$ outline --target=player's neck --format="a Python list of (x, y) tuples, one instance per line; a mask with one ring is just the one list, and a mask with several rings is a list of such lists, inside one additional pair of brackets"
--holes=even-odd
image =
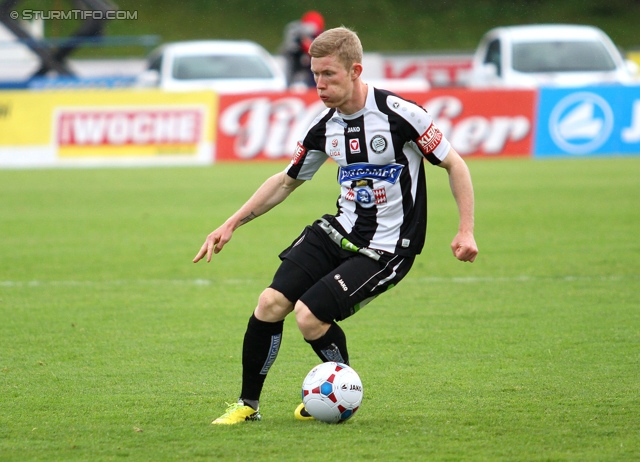
[(367, 96), (368, 90), (368, 86), (358, 78), (354, 83), (354, 87), (351, 98), (342, 105), (337, 108), (339, 112), (346, 115), (350, 115), (354, 114), (364, 108), (366, 103)]

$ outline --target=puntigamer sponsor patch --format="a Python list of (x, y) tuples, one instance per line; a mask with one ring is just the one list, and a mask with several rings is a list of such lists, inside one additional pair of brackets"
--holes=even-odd
[(340, 168), (338, 176), (338, 182), (341, 183), (348, 181), (364, 179), (381, 180), (392, 184), (396, 183), (404, 166), (397, 164), (378, 165), (365, 163), (358, 163), (345, 166)]

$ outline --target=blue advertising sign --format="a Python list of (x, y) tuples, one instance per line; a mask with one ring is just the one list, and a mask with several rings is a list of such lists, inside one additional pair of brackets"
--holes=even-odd
[(547, 88), (540, 89), (539, 98), (537, 129), (534, 152), (535, 157), (562, 156), (578, 156), (624, 154), (640, 154), (640, 86), (604, 86), (567, 89)]

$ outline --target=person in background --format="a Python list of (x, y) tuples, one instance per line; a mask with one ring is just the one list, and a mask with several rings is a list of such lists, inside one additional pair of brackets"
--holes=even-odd
[(315, 82), (310, 67), (310, 63), (309, 48), (314, 39), (324, 31), (324, 18), (319, 12), (311, 10), (305, 13), (300, 20), (296, 20), (291, 22), (285, 27), (283, 41), (280, 50), (280, 54), (285, 58), (286, 64), (286, 76), (289, 87), (303, 86), (304, 87), (315, 87)]

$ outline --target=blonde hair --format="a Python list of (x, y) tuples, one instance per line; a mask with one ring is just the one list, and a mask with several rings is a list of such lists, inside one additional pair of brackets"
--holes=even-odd
[(310, 56), (314, 58), (320, 58), (328, 56), (335, 56), (338, 60), (346, 69), (350, 69), (354, 63), (362, 63), (363, 51), (362, 45), (359, 38), (355, 32), (343, 26), (327, 30), (320, 34), (312, 43), (309, 50)]

